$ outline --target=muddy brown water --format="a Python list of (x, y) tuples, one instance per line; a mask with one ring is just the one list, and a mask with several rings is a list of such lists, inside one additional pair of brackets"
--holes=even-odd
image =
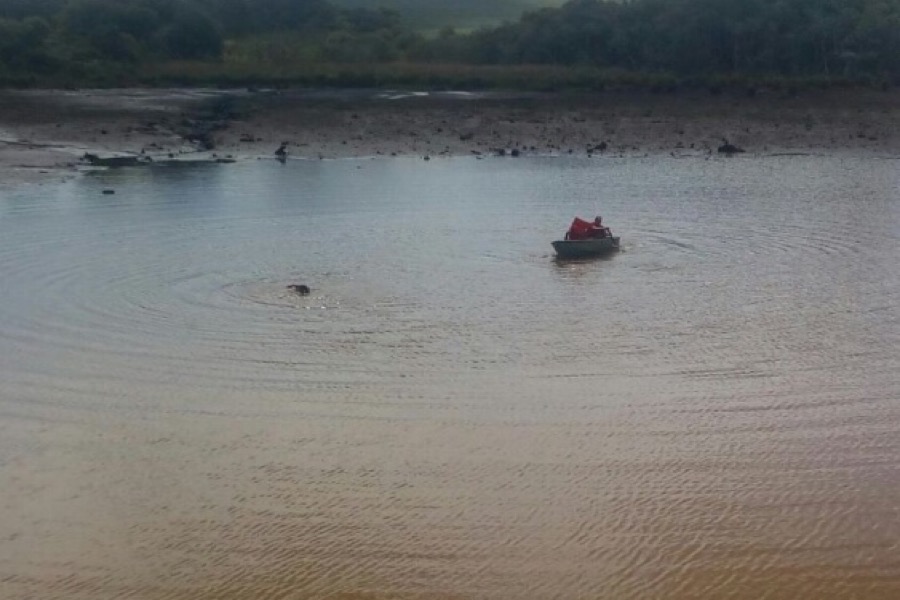
[[(900, 597), (900, 268), (900, 170), (895, 159), (850, 154), (792, 157), (577, 159), (564, 158), (298, 161), (118, 170), (3, 194), (0, 207), (0, 598), (134, 598), (145, 599), (330, 598), (891, 599)], [(550, 246), (573, 217), (599, 214), (622, 239), (621, 253), (595, 261), (558, 262)], [(292, 282), (311, 286), (308, 297), (285, 289)]]

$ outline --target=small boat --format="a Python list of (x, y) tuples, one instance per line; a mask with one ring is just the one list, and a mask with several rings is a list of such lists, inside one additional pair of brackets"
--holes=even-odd
[(616, 236), (609, 236), (609, 237), (572, 240), (558, 240), (551, 243), (559, 258), (584, 258), (602, 255), (618, 250), (620, 247), (620, 237)]
[(619, 249), (620, 240), (619, 236), (613, 236), (611, 230), (602, 224), (602, 218), (598, 216), (592, 223), (576, 216), (563, 240), (553, 241), (552, 245), (560, 258), (582, 258), (602, 255)]

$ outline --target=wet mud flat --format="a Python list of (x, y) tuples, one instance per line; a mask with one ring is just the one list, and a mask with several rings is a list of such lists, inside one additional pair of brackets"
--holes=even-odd
[(655, 94), (647, 92), (613, 92), (592, 94), (339, 92), (284, 91), (253, 99), (256, 106), (251, 118), (220, 137), (222, 144), (229, 149), (240, 149), (241, 138), (287, 141), (289, 153), (305, 157), (333, 157), (387, 155), (464, 155), (468, 154), (541, 155), (636, 155), (664, 153), (709, 154), (726, 145), (755, 153), (818, 152), (833, 149), (866, 149), (890, 153), (900, 151), (898, 93), (876, 91), (824, 92), (820, 94), (788, 95), (776, 92), (712, 95), (706, 92)]
[(131, 159), (129, 164), (176, 160), (317, 159), (390, 156), (419, 156), (430, 159), (445, 156), (529, 155), (638, 156), (666, 153), (678, 156), (707, 156), (723, 149), (766, 154), (864, 150), (891, 157), (900, 153), (900, 93), (895, 91), (849, 90), (788, 95), (764, 90), (753, 94), (693, 92), (655, 94), (647, 92), (563, 93), (470, 92), (418, 92), (385, 90), (249, 89), (127, 89), (119, 90), (8, 90), (0, 93), (0, 170), (7, 185), (75, 173), (80, 166), (116, 166), (85, 160), (85, 153), (103, 159)]

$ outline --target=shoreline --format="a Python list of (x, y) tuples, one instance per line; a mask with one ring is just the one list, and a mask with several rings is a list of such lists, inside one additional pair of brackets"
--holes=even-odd
[(415, 92), (383, 90), (294, 89), (286, 90), (224, 90), (175, 88), (167, 89), (63, 90), (0, 90), (0, 179), (5, 186), (56, 181), (74, 176), (89, 165), (84, 153), (105, 157), (132, 157), (143, 162), (200, 160), (226, 162), (275, 157), (277, 147), (284, 145), (287, 158), (322, 159), (409, 156), (421, 157), (507, 155), (641, 156), (667, 154), (680, 157), (713, 155), (725, 141), (751, 154), (804, 154), (850, 150), (871, 152), (890, 157), (900, 156), (900, 92), (861, 90), (828, 91), (791, 96), (764, 92), (752, 96), (690, 92), (657, 95), (649, 92), (551, 93)]

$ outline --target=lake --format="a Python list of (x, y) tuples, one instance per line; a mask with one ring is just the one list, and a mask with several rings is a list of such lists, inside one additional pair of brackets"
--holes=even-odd
[[(92, 173), (64, 183), (20, 188), (0, 195), (0, 578), (12, 598), (330, 598), (891, 599), (900, 597), (900, 173), (897, 160), (851, 153), (822, 156), (583, 158), (562, 157), (271, 161), (128, 169)], [(601, 260), (556, 261), (549, 242), (562, 236), (573, 216), (600, 215), (622, 240), (622, 251)], [(292, 282), (310, 285), (308, 297), (285, 289)]]

